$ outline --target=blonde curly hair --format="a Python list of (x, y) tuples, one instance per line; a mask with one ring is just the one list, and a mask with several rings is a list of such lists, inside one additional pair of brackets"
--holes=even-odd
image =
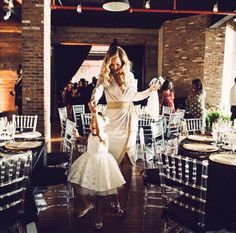
[(131, 63), (128, 58), (126, 53), (121, 47), (117, 46), (112, 46), (107, 52), (104, 58), (101, 70), (99, 75), (98, 82), (103, 84), (104, 87), (107, 88), (110, 86), (111, 80), (111, 69), (110, 71), (111, 60), (116, 57), (119, 57), (121, 61), (122, 64), (121, 69), (121, 73), (120, 78), (123, 85), (127, 85), (128, 81), (129, 80), (126, 80), (127, 75), (131, 70)]

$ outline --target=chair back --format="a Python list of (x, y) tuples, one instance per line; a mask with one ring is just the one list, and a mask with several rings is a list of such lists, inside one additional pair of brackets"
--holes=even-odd
[[(140, 122), (139, 135), (139, 140), (137, 144), (140, 148), (139, 153), (140, 153), (139, 157), (144, 161), (144, 167), (153, 167), (155, 162), (154, 157), (154, 144), (164, 145), (164, 118), (160, 118), (159, 122), (154, 120), (148, 125), (146, 125), (147, 121)], [(142, 126), (140, 125), (143, 124)]]
[(199, 133), (203, 133), (204, 135), (205, 131), (205, 122), (204, 118), (193, 118), (189, 119), (184, 119), (184, 120), (186, 123), (187, 132), (191, 134)]
[(73, 113), (73, 118), (75, 123), (76, 123), (78, 131), (80, 135), (83, 134), (82, 124), (81, 115), (83, 113), (85, 113), (85, 106), (81, 104), (82, 105), (72, 105)]
[(168, 106), (164, 106), (163, 104), (162, 109), (162, 115), (164, 116), (168, 116), (173, 113), (173, 108)]
[(68, 119), (67, 108), (65, 107), (60, 107), (62, 108), (58, 108), (59, 117), (60, 121), (61, 129), (61, 136), (63, 137), (65, 132), (66, 120)]
[(67, 108), (65, 107), (61, 107), (59, 108), (58, 109), (59, 117), (60, 121), (66, 121), (68, 117), (67, 112)]
[(178, 113), (182, 113), (182, 118), (184, 118), (186, 110), (185, 109), (181, 109), (179, 108), (175, 111)]
[(24, 211), (25, 192), (29, 183), (29, 177), (31, 173), (32, 167), (32, 151), (22, 153), (14, 154), (0, 154), (1, 158), (0, 159), (0, 201), (0, 219), (1, 217), (0, 226), (0, 230), (5, 230), (14, 225), (18, 221), (20, 220), (20, 217)]
[(16, 130), (20, 130), (22, 132), (26, 130), (29, 131), (35, 132), (36, 130), (37, 125), (38, 115), (17, 115), (13, 114), (12, 119), (12, 120), (15, 124)]
[(74, 151), (75, 139), (74, 132), (76, 129), (76, 123), (68, 119), (67, 118), (65, 130), (65, 134), (63, 140), (63, 151), (69, 153), (69, 159), (68, 168), (69, 170), (72, 163), (73, 155)]
[(65, 134), (63, 140), (63, 151), (68, 152), (66, 151), (71, 151), (71, 146), (74, 141), (75, 137), (74, 136), (74, 132), (76, 129), (76, 123), (68, 119), (66, 121)]
[(81, 113), (85, 113), (85, 106), (83, 105), (72, 105), (73, 113), (74, 121), (76, 122), (77, 119), (80, 119), (80, 115)]
[(181, 129), (183, 118), (184, 117), (182, 112), (177, 112), (173, 114), (170, 114), (170, 115), (166, 117), (167, 126), (166, 127), (166, 133), (167, 137), (170, 137), (171, 135), (178, 136), (179, 133)]
[(15, 126), (14, 122), (9, 122), (6, 117), (2, 117), (1, 119), (0, 117), (0, 140), (10, 140), (14, 138), (15, 132), (16, 127)]
[(90, 133), (90, 123), (92, 118), (92, 114), (90, 113), (82, 113), (81, 116), (82, 123), (83, 135), (84, 137), (88, 137)]
[[(196, 221), (197, 225), (196, 227), (201, 229), (205, 227), (206, 203), (207, 188), (208, 172), (208, 160), (202, 160), (194, 159), (180, 155), (170, 154), (166, 151), (164, 154), (160, 153), (158, 157), (158, 163), (162, 192), (162, 196), (163, 202), (168, 214), (173, 218), (178, 220), (183, 225), (185, 221), (181, 221), (179, 217), (171, 214), (173, 209), (181, 211), (175, 213), (180, 216), (183, 212), (188, 215), (193, 214), (196, 216)], [(170, 190), (177, 193), (177, 196), (170, 196), (165, 193)], [(177, 186), (182, 188), (176, 188)]]

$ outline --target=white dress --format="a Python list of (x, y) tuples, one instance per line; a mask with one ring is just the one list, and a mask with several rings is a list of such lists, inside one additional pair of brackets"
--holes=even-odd
[[(138, 121), (136, 113), (134, 108), (133, 101), (139, 101), (149, 97), (151, 93), (148, 89), (144, 91), (138, 92), (133, 73), (129, 72), (127, 77), (128, 81), (126, 88), (123, 93), (120, 88), (112, 76), (111, 77), (111, 82), (109, 88), (106, 88), (98, 81), (97, 85), (94, 90), (92, 96), (97, 104), (104, 91), (107, 103), (107, 106), (105, 114), (110, 119), (110, 124), (107, 125), (105, 130), (108, 135), (109, 139), (109, 151), (115, 158), (119, 165), (122, 160), (126, 152), (127, 153), (132, 164), (135, 164), (136, 160), (136, 138), (138, 127)], [(157, 106), (153, 106), (154, 108)]]
[(72, 183), (78, 184), (80, 188), (80, 193), (86, 195), (104, 195), (116, 194), (118, 188), (121, 188), (125, 181), (121, 173), (117, 162), (114, 158), (108, 151), (108, 146), (100, 142), (100, 138), (98, 136), (94, 136), (90, 134), (88, 140), (87, 151), (80, 156), (72, 165), (71, 170), (68, 176), (68, 180)]

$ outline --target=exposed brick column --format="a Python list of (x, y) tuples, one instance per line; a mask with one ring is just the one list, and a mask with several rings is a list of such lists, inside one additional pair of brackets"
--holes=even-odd
[(38, 121), (38, 130), (43, 133), (47, 140), (50, 136), (50, 101), (51, 103), (50, 94), (50, 10), (49, 1), (43, 0), (24, 0), (22, 7), (22, 50), (23, 58), (22, 56), (23, 70), (23, 114), (36, 114), (39, 116)]

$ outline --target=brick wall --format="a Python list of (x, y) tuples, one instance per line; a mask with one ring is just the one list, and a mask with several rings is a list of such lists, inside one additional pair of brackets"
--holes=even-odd
[(224, 54), (225, 30), (225, 26), (222, 26), (222, 27), (214, 29), (207, 29), (206, 33), (205, 46), (204, 69), (204, 81), (205, 87), (207, 94), (207, 102), (211, 105), (219, 105), (221, 97), (221, 92), (223, 73)]
[(22, 39), (21, 26), (18, 22), (18, 24), (10, 22), (4, 21), (0, 21), (0, 70), (10, 70), (16, 72), (18, 65), (21, 64), (22, 60)]
[(48, 30), (50, 31), (50, 21), (45, 20), (45, 16), (50, 19), (50, 11), (45, 11), (45, 6), (49, 7), (48, 3), (44, 6), (44, 0), (25, 0), (22, 6), (22, 36), (23, 40), (22, 47), (22, 52), (23, 70), (24, 68), (22, 87), (23, 85), (23, 114), (38, 114), (38, 127), (37, 127), (40, 132), (43, 132), (46, 137), (49, 137), (50, 127), (49, 121), (50, 117), (50, 95), (48, 92), (47, 87), (50, 88), (50, 70), (45, 70), (45, 63), (48, 62), (50, 67), (50, 50), (48, 52), (49, 56), (45, 57), (46, 50), (44, 50), (44, 45), (48, 43), (50, 48), (50, 40), (45, 41), (45, 36), (49, 36), (44, 33), (45, 24), (49, 24)]
[(224, 50), (225, 26), (214, 29), (208, 28), (208, 17), (203, 15), (201, 16), (194, 16), (165, 22), (163, 26), (163, 61), (162, 68), (164, 76), (169, 76), (174, 81), (176, 97), (186, 97), (191, 86), (192, 79), (199, 78), (202, 80), (205, 85), (207, 94), (206, 103), (218, 105), (220, 103), (222, 78), (224, 56)]
[(195, 78), (203, 79), (204, 58), (205, 44), (205, 30), (207, 23), (207, 18), (204, 16), (196, 16), (190, 17), (165, 22), (163, 26), (163, 75), (169, 77), (173, 80), (175, 88), (176, 97), (184, 97), (187, 95), (189, 87), (191, 86), (191, 80)]

